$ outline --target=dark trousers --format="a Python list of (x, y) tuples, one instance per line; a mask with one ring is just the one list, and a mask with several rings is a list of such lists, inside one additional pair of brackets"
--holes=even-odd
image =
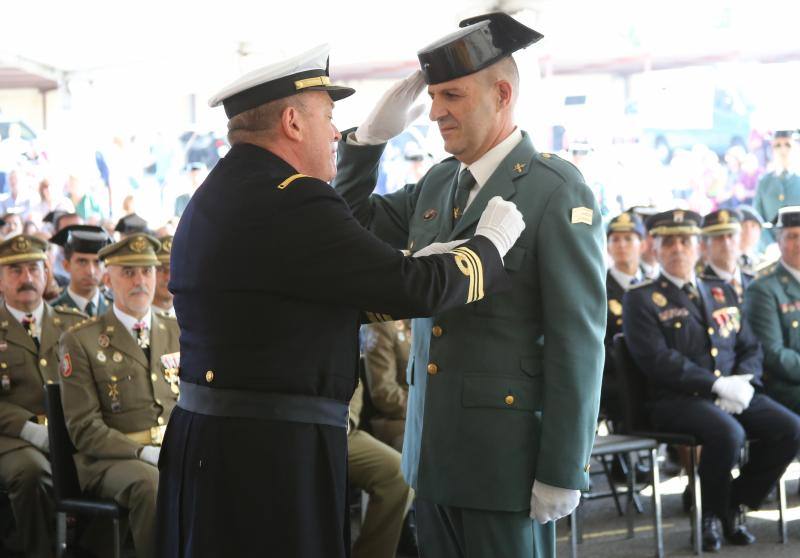
[(421, 558), (555, 558), (555, 523), (551, 522), (543, 525), (529, 518), (529, 511), (512, 512), (480, 510), (439, 505), (417, 497), (416, 507), (417, 533)]
[[(656, 430), (691, 434), (697, 438), (702, 447), (699, 469), (703, 509), (722, 517), (733, 506), (742, 504), (756, 510), (800, 449), (800, 419), (793, 413), (767, 396), (756, 393), (747, 409), (739, 415), (731, 415), (721, 410), (711, 400), (698, 397), (686, 397), (659, 401), (651, 405), (651, 417)], [(747, 439), (751, 440), (749, 459), (741, 469), (739, 478), (732, 482), (731, 469), (739, 462), (742, 449)]]

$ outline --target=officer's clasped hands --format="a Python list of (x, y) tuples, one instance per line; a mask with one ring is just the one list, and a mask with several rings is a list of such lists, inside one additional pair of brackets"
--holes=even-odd
[(30, 421), (24, 424), (19, 437), (26, 441), (43, 452), (49, 453), (49, 439), (47, 427)]
[(750, 382), (753, 377), (750, 373), (745, 375), (734, 375), (720, 378), (716, 380), (712, 386), (712, 391), (719, 396), (716, 404), (725, 411), (732, 414), (738, 414), (745, 410), (749, 405), (754, 393), (754, 389)]
[(502, 259), (509, 251), (521, 234), (525, 227), (523, 217), (514, 203), (504, 200), (499, 196), (494, 196), (487, 204), (476, 227), (475, 236), (481, 235), (489, 239), (497, 249)]
[(412, 106), (426, 85), (421, 71), (417, 70), (405, 79), (401, 80), (388, 89), (362, 125), (358, 127), (355, 133), (355, 139), (359, 144), (368, 145), (376, 145), (384, 143), (399, 134), (418, 117), (425, 110), (423, 105)]
[(158, 462), (160, 454), (160, 447), (156, 446), (147, 445), (142, 448), (139, 454), (139, 459), (150, 464), (154, 466), (158, 466)]

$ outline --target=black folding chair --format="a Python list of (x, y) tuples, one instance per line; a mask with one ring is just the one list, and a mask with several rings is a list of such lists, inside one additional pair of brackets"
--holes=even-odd
[(45, 388), (45, 403), (48, 421), (48, 430), (50, 450), (49, 456), (52, 472), (53, 490), (57, 515), (57, 558), (61, 558), (67, 550), (67, 514), (111, 519), (114, 527), (114, 558), (120, 558), (121, 554), (120, 520), (127, 515), (127, 511), (112, 500), (103, 500), (85, 497), (80, 488), (73, 456), (76, 450), (69, 437), (65, 422), (58, 384), (47, 384)]

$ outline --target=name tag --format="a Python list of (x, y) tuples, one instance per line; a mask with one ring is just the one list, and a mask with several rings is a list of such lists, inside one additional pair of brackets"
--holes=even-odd
[(665, 322), (677, 318), (684, 318), (689, 316), (689, 311), (685, 308), (670, 308), (659, 313), (658, 317), (661, 322)]

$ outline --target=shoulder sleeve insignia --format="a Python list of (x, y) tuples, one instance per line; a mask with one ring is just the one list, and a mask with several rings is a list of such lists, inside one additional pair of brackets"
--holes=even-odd
[(65, 353), (62, 358), (60, 364), (60, 368), (61, 374), (64, 378), (68, 378), (72, 375), (73, 367), (72, 369), (71, 357), (69, 353)]
[(577, 207), (572, 209), (571, 218), (571, 224), (577, 224), (582, 223), (591, 226), (593, 217), (593, 210), (589, 208), (585, 207)]
[(307, 177), (307, 175), (302, 174), (298, 173), (293, 175), (289, 177), (279, 184), (277, 188), (280, 190), (284, 189), (297, 179)]
[(483, 274), (482, 262), (478, 256), (472, 249), (465, 247), (457, 247), (451, 251), (455, 258), (456, 265), (463, 274), (469, 278), (469, 285), (468, 290), (467, 303), (471, 303), (480, 300), (484, 297)]

